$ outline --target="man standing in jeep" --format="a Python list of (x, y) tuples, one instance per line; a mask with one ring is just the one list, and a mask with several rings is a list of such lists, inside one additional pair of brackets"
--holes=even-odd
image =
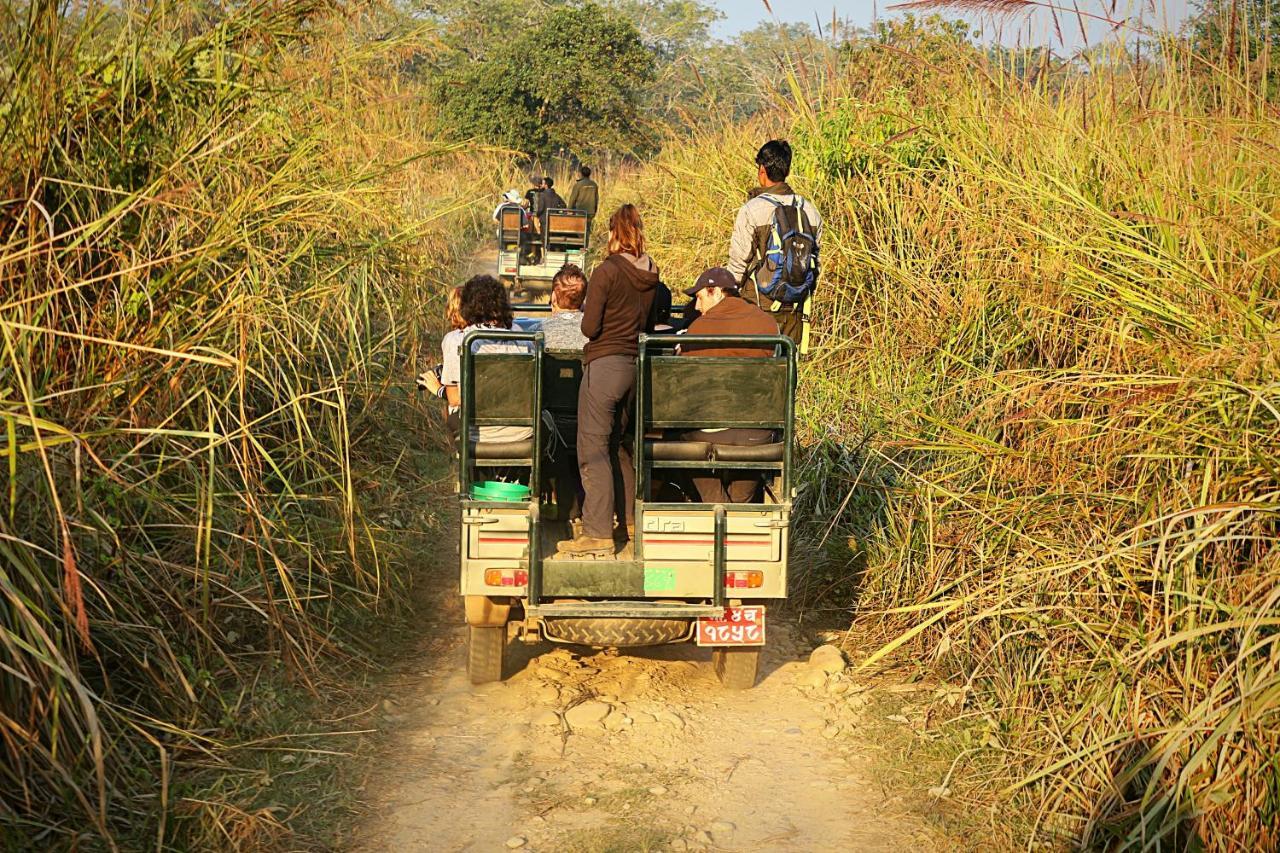
[(822, 228), (821, 216), (812, 201), (796, 194), (786, 181), (790, 173), (792, 149), (786, 140), (770, 140), (760, 148), (755, 158), (759, 186), (749, 192), (747, 201), (738, 211), (731, 238), (727, 268), (740, 283), (743, 298), (752, 301), (775, 318), (781, 332), (796, 342), (801, 353), (807, 350), (808, 306), (818, 275), (818, 250)]

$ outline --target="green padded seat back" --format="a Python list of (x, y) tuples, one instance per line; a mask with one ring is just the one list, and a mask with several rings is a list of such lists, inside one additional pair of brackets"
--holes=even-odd
[(503, 425), (530, 426), (534, 424), (533, 406), (535, 367), (535, 355), (531, 352), (527, 354), (475, 354), (474, 361), (475, 424), (480, 425)]
[(544, 353), (543, 364), (543, 408), (557, 414), (566, 414), (576, 416), (578, 408), (578, 397), (583, 367), (581, 358), (559, 353)]
[(644, 378), (646, 429), (681, 428), (784, 428), (787, 416), (789, 365), (785, 358), (654, 356), (646, 361), (647, 374)]

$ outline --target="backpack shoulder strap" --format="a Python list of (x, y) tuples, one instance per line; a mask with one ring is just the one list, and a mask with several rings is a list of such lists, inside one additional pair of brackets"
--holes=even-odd
[(815, 233), (809, 218), (804, 204), (805, 200), (801, 196), (796, 196), (796, 206), (798, 211), (799, 219), (802, 224), (802, 229), (805, 234), (812, 236)]

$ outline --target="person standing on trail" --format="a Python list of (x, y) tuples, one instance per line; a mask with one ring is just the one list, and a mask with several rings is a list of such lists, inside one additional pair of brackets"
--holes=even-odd
[(796, 194), (788, 183), (792, 158), (792, 147), (784, 140), (770, 140), (761, 147), (756, 156), (758, 186), (748, 193), (748, 199), (738, 211), (731, 236), (727, 269), (739, 283), (743, 297), (774, 316), (782, 333), (793, 339), (803, 354), (808, 348), (808, 307), (818, 275), (818, 251), (822, 230), (822, 219), (812, 201)]
[(579, 172), (580, 177), (573, 185), (568, 202), (569, 208), (580, 211), (586, 214), (588, 218), (588, 229), (597, 212), (599, 197), (599, 189), (597, 183), (591, 178), (592, 172), (591, 168), (585, 165), (580, 167)]
[[(717, 267), (705, 271), (685, 294), (693, 298), (699, 315), (687, 328), (688, 335), (750, 335), (777, 336), (780, 330), (773, 316), (741, 297), (737, 279), (725, 268)], [(746, 503), (752, 501), (761, 477), (748, 471), (736, 475), (732, 472), (692, 478), (704, 503)], [(771, 443), (774, 439), (773, 430), (753, 428), (725, 428), (689, 431), (680, 436), (683, 440), (725, 445), (747, 446)], [(680, 356), (709, 357), (767, 357), (773, 355), (774, 345), (766, 341), (762, 345), (736, 344), (681, 344)]]
[(588, 340), (582, 358), (584, 368), (579, 392), (577, 442), (579, 469), (585, 494), (582, 533), (559, 548), (569, 554), (614, 553), (613, 524), (616, 509), (619, 523), (631, 534), (634, 529), (635, 466), (628, 444), (639, 334), (652, 330), (652, 305), (659, 280), (658, 267), (647, 253), (642, 221), (635, 205), (625, 204), (609, 218), (608, 256), (593, 272), (586, 292), (581, 330)]

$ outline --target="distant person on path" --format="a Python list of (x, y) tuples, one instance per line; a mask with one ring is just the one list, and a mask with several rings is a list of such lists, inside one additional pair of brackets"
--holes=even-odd
[(597, 212), (599, 200), (599, 189), (597, 183), (591, 178), (592, 172), (591, 168), (584, 165), (579, 168), (580, 177), (573, 185), (568, 202), (569, 208), (586, 213), (588, 218), (588, 229)]
[(801, 352), (807, 351), (808, 308), (818, 271), (818, 251), (822, 230), (821, 216), (811, 201), (795, 193), (788, 183), (792, 158), (792, 147), (784, 140), (770, 140), (761, 147), (756, 156), (758, 186), (749, 192), (747, 201), (738, 211), (733, 229), (726, 268), (740, 284), (742, 297), (773, 315), (782, 333), (796, 341)]
[(525, 206), (530, 220), (529, 245), (527, 256), (530, 264), (540, 263), (542, 254), (541, 236), (543, 232), (543, 222), (542, 215), (545, 208), (543, 177), (538, 175), (531, 175), (529, 179), (532, 187), (524, 193)]
[[(776, 336), (780, 331), (772, 316), (741, 297), (737, 279), (726, 269), (718, 267), (705, 271), (685, 294), (693, 297), (700, 316), (687, 327), (688, 335), (761, 335)], [(704, 503), (748, 503), (753, 499), (761, 477), (748, 471), (715, 473), (710, 476), (694, 476), (693, 481)], [(773, 430), (752, 428), (727, 428), (689, 431), (681, 436), (682, 440), (741, 446), (766, 444), (774, 440)], [(760, 346), (741, 344), (724, 345), (706, 344), (701, 345), (681, 344), (680, 356), (711, 357), (767, 357), (773, 354), (774, 346), (767, 344)]]
[(635, 469), (629, 443), (639, 333), (650, 331), (652, 304), (659, 281), (658, 267), (647, 253), (641, 218), (634, 205), (624, 204), (609, 220), (608, 256), (592, 273), (583, 307), (582, 333), (588, 338), (582, 359), (584, 367), (579, 393), (577, 443), (579, 469), (585, 494), (582, 533), (559, 547), (568, 554), (614, 553), (613, 526), (615, 509), (620, 526), (625, 525), (630, 533), (634, 528)]
[(540, 216), (540, 224), (542, 233), (548, 233), (549, 210), (561, 210), (567, 208), (564, 200), (554, 189), (554, 179), (548, 176), (543, 178), (544, 188), (542, 193), (543, 207)]

